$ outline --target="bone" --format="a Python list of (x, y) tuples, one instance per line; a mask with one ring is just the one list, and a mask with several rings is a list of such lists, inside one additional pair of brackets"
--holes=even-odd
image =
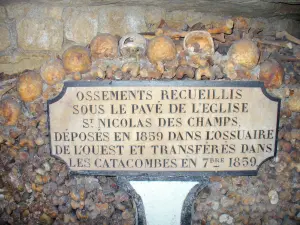
[(169, 37), (173, 39), (175, 39), (184, 38), (187, 34), (189, 32), (183, 31), (178, 31), (174, 29), (167, 27), (165, 28), (158, 28), (155, 33), (156, 36), (164, 35)]
[(146, 68), (142, 68), (140, 71), (140, 77), (144, 78), (153, 79), (160, 79), (162, 75), (161, 73), (154, 69)]
[(192, 67), (188, 66), (179, 66), (176, 72), (176, 76), (178, 79), (182, 79), (185, 75), (189, 77), (190, 78), (194, 78), (195, 75), (194, 70)]
[(95, 66), (91, 68), (90, 74), (94, 77), (102, 79), (104, 79), (106, 75), (104, 71), (105, 70), (100, 69), (102, 68), (96, 67)]
[(141, 66), (137, 63), (133, 62), (128, 62), (130, 63), (125, 63), (122, 67), (122, 72), (124, 73), (128, 73), (132, 75), (133, 77), (137, 77), (139, 73), (140, 67)]
[(199, 55), (191, 55), (193, 56), (189, 57), (188, 61), (188, 65), (194, 68), (202, 67), (206, 67), (209, 66), (209, 61), (205, 58), (203, 58)]
[[(147, 38), (151, 37), (152, 35), (161, 36), (159, 35), (164, 35), (176, 40), (181, 39), (179, 38), (183, 38), (190, 32), (177, 30), (176, 29), (170, 28), (164, 20), (161, 20), (161, 22), (157, 29), (155, 33), (139, 33), (145, 37), (146, 34)], [(232, 33), (233, 25), (233, 21), (230, 19), (224, 22), (220, 27), (213, 28), (206, 30), (211, 34), (215, 34), (214, 37), (217, 40), (221, 42), (225, 42), (224, 34), (230, 34)], [(193, 26), (190, 31), (197, 30), (205, 30), (203, 26)], [(199, 29), (202, 28), (204, 29)]]
[(4, 95), (16, 86), (17, 79), (15, 78), (7, 80), (5, 80), (0, 82), (0, 99), (1, 99), (3, 95)]
[(176, 68), (174, 68), (164, 71), (163, 75), (162, 73), (162, 78), (167, 79), (173, 79), (171, 78), (175, 77), (176, 73)]
[(13, 97), (9, 96), (5, 97), (7, 98), (1, 100), (0, 103), (0, 117), (2, 117), (6, 120), (5, 121), (4, 125), (8, 126), (13, 125), (15, 125), (18, 121), (19, 116), (21, 112), (21, 107), (20, 102)]
[(144, 38), (150, 40), (148, 39), (153, 39), (155, 36), (155, 32), (140, 32), (142, 33), (138, 33), (144, 37)]
[(212, 72), (210, 67), (208, 66), (206, 67), (200, 67), (196, 70), (195, 77), (196, 80), (201, 80), (205, 78), (207, 79), (208, 77), (208, 79), (212, 76)]
[(165, 20), (161, 20), (161, 21), (155, 33), (156, 36), (164, 35), (169, 37), (173, 39), (177, 39), (185, 37), (188, 32), (184, 31), (179, 31), (173, 28), (169, 27)]
[(1, 99), (3, 95), (4, 95), (16, 86), (15, 84), (9, 84), (11, 85), (1, 87), (0, 85), (0, 99)]
[(146, 44), (147, 44), (146, 40), (142, 35), (134, 33), (130, 33), (124, 36), (123, 36), (119, 42), (119, 50), (123, 57), (137, 57), (144, 56), (146, 51)]
[(17, 82), (17, 80), (18, 79), (15, 78), (11, 79), (3, 81), (0, 82), (0, 87), (8, 85), (10, 85)]
[[(166, 22), (162, 20), (155, 33), (156, 36), (164, 35), (169, 37), (173, 39), (178, 39), (183, 38), (190, 32), (184, 31), (180, 31), (169, 27)], [(206, 30), (211, 34), (215, 34), (215, 39), (221, 42), (225, 42), (224, 34), (231, 34), (232, 32), (233, 25), (233, 21), (229, 19), (230, 20), (226, 20), (224, 24), (223, 24), (219, 27), (213, 28)], [(191, 29), (191, 31), (198, 30), (205, 30), (203, 25), (199, 26), (194, 25)], [(140, 33), (144, 35), (150, 35), (154, 33), (152, 33)]]
[(249, 19), (247, 19), (243, 17), (240, 16), (238, 17), (233, 18), (234, 25), (234, 29), (242, 30), (246, 30), (249, 29), (249, 21), (250, 23)]
[(291, 42), (281, 41), (273, 41), (261, 39), (256, 38), (252, 40), (255, 41), (261, 44), (263, 44), (277, 46), (279, 47), (292, 49), (293, 47)]
[(155, 66), (156, 70), (162, 74), (163, 74), (165, 69), (164, 66), (163, 62), (159, 61), (161, 62), (157, 62)]
[(280, 32), (276, 32), (276, 38), (284, 38), (284, 37), (288, 40), (299, 45), (300, 45), (300, 39), (297, 38), (293, 36), (287, 32), (286, 31), (282, 31)]
[(276, 53), (272, 54), (273, 57), (280, 61), (296, 62), (300, 62), (300, 58), (297, 58), (292, 56), (288, 56), (282, 55), (278, 53)]
[(82, 74), (78, 72), (76, 72), (72, 74), (72, 76), (73, 80), (77, 81), (82, 79)]
[(222, 43), (225, 43), (226, 42), (224, 33), (219, 33), (221, 34), (213, 34), (212, 37), (213, 39), (218, 41)]
[(238, 30), (233, 30), (232, 34), (226, 36), (226, 40), (229, 41), (233, 42), (236, 41), (240, 40), (242, 37), (242, 35), (240, 31)]
[(205, 25), (201, 22), (199, 22), (195, 24), (190, 28), (190, 31), (201, 30), (205, 30)]
[(250, 39), (254, 38), (259, 36), (259, 33), (263, 32), (262, 31), (262, 29), (258, 28), (251, 28), (249, 29), (242, 34), (243, 38)]
[(218, 34), (222, 33), (226, 34), (230, 34), (232, 33), (233, 25), (233, 21), (230, 19), (229, 19), (224, 22), (223, 23), (220, 27), (213, 28), (206, 30), (211, 34)]
[(295, 57), (300, 59), (300, 46), (296, 46), (293, 50), (293, 54)]
[(30, 102), (35, 100), (41, 96), (43, 91), (43, 84), (42, 79), (38, 73), (34, 71), (26, 71), (28, 72), (22, 73), (19, 77), (17, 84), (17, 89), (21, 99), (25, 102)]

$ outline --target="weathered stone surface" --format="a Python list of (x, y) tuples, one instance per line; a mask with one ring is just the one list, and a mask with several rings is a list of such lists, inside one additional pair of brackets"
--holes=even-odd
[(188, 10), (187, 13), (186, 22), (189, 26), (193, 26), (195, 24), (200, 22), (204, 25), (208, 26), (208, 27), (212, 24), (218, 22), (220, 22), (224, 20), (224, 16), (214, 14), (210, 14), (203, 12), (197, 12), (192, 10)]
[(296, 90), (294, 94), (288, 99), (288, 103), (287, 104), (289, 109), (294, 112), (300, 112), (300, 91)]
[(149, 7), (145, 8), (145, 20), (148, 31), (152, 31), (154, 32), (157, 28), (161, 20), (166, 18), (166, 12), (164, 9), (155, 7)]
[(6, 26), (2, 26), (0, 25), (0, 51), (2, 51), (9, 47), (10, 45), (10, 37), (8, 28)]
[[(145, 7), (146, 6), (155, 6), (159, 8), (163, 8), (169, 11), (178, 10), (194, 10), (198, 12), (214, 12), (215, 14), (232, 15), (242, 15), (248, 17), (258, 17), (262, 16), (267, 17), (279, 16), (283, 16), (291, 18), (300, 18), (299, 1), (297, 0), (293, 0), (292, 4), (288, 1), (271, 0), (265, 1), (260, 0), (248, 1), (244, 0), (228, 1), (222, 1), (218, 0), (207, 2), (207, 0), (198, 0), (200, 1), (190, 0), (165, 1), (161, 0), (157, 1), (149, 0), (140, 1), (132, 0), (119, 1), (113, 0), (56, 0), (51, 2), (52, 3), (54, 2), (61, 5), (68, 6), (78, 6), (83, 4), (90, 5), (110, 5), (115, 4), (132, 5), (134, 4)], [(28, 0), (25, 2), (34, 3), (44, 3), (50, 1), (40, 0)], [(0, 2), (4, 4), (12, 2), (11, 0), (3, 0)], [(25, 6), (27, 4), (21, 3)], [(19, 9), (23, 9), (20, 6)], [(18, 5), (17, 3), (14, 5)]]
[(21, 17), (25, 16), (28, 11), (29, 11), (30, 5), (31, 4), (23, 3), (15, 3), (11, 4), (8, 4), (6, 7), (8, 18), (14, 18)]
[(167, 13), (166, 16), (166, 21), (169, 26), (173, 28), (182, 29), (186, 23), (187, 18), (188, 14), (186, 11), (176, 10), (177, 11), (172, 11)]
[(65, 25), (65, 37), (69, 40), (73, 41), (79, 44), (86, 44), (90, 43), (90, 42), (97, 33), (98, 25), (98, 17), (97, 13), (93, 12), (83, 12), (69, 8), (65, 11), (64, 15)]
[(289, 33), (299, 37), (300, 33), (299, 26), (299, 21), (292, 20), (288, 19), (281, 19), (277, 20), (271, 19), (267, 19), (264, 27), (264, 31), (262, 32), (266, 33), (266, 34), (271, 32), (272, 34), (272, 30), (280, 31), (285, 30)]
[(0, 72), (4, 72), (6, 74), (12, 74), (21, 72), (27, 69), (30, 70), (39, 69), (44, 62), (50, 58), (50, 56), (46, 54), (35, 53), (29, 54), (19, 53), (17, 53), (11, 56), (0, 56)]
[(0, 6), (0, 19), (5, 19), (6, 17), (6, 11), (4, 6)]
[(10, 4), (6, 6), (7, 13), (9, 18), (21, 18), (25, 16), (35, 17), (39, 17), (43, 18), (48, 17), (55, 19), (60, 20), (62, 16), (63, 7), (61, 6), (56, 6), (40, 4), (19, 3), (13, 3), (15, 4)]
[(141, 7), (101, 7), (99, 11), (99, 26), (98, 31), (101, 33), (110, 33), (116, 35), (116, 34), (121, 36), (126, 34), (130, 32), (137, 33), (142, 32), (146, 32), (147, 28), (145, 19), (144, 14), (145, 16), (145, 10)]
[(17, 22), (18, 43), (20, 47), (26, 50), (52, 50), (56, 51), (60, 50), (62, 45), (63, 39), (63, 24), (59, 21), (52, 19), (48, 18), (44, 19), (25, 17)]

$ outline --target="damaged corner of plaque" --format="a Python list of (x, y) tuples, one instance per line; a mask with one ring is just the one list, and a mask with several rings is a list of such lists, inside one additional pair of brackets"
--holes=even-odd
[(48, 101), (48, 113), (50, 134), (51, 154), (63, 160), (72, 171), (79, 173), (88, 173), (112, 175), (134, 175), (143, 174), (149, 176), (154, 176), (158, 174), (166, 176), (180, 176), (184, 175), (199, 176), (204, 173), (219, 174), (254, 175), (262, 163), (276, 155), (279, 110), (280, 106), (280, 100), (268, 94), (260, 82), (229, 81), (221, 82), (177, 81), (121, 81), (117, 82), (70, 82), (66, 83), (61, 93), (53, 99)]

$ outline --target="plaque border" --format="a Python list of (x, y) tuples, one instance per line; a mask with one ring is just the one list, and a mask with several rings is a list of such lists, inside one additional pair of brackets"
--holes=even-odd
[[(278, 133), (280, 113), (281, 99), (273, 96), (269, 94), (264, 86), (264, 83), (260, 81), (203, 81), (187, 80), (143, 80), (129, 81), (131, 80), (124, 81), (100, 80), (98, 81), (65, 81), (62, 91), (54, 98), (47, 100), (47, 114), (49, 135), (50, 155), (66, 164), (69, 170), (70, 175), (93, 175), (116, 176), (123, 176), (129, 180), (152, 181), (194, 181), (201, 180), (200, 177), (205, 178), (211, 176), (256, 176), (261, 166), (267, 161), (277, 156)], [(50, 105), (60, 100), (64, 95), (68, 87), (102, 87), (100, 86), (123, 87), (129, 86), (132, 87), (150, 87), (154, 86), (165, 87), (230, 87), (238, 88), (236, 87), (261, 88), (262, 93), (270, 100), (277, 102), (277, 114), (276, 131), (274, 155), (265, 159), (257, 168), (256, 170), (234, 171), (168, 171), (164, 172), (160, 171), (107, 171), (95, 170), (75, 171), (71, 170), (64, 160), (63, 160), (58, 156), (52, 154), (50, 124), (50, 118), (49, 109)]]

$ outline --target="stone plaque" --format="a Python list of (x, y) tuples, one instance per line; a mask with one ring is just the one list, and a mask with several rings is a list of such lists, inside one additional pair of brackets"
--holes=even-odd
[(48, 102), (48, 109), (52, 155), (56, 156), (65, 161), (71, 170), (81, 173), (93, 172), (98, 174), (125, 175), (150, 174), (177, 175), (181, 174), (200, 175), (199, 172), (228, 173), (239, 175), (254, 175), (262, 163), (276, 154), (276, 142), (280, 100), (267, 94), (262, 82), (240, 82), (172, 81), (112, 81), (82, 82), (66, 82), (63, 91), (55, 98)]

